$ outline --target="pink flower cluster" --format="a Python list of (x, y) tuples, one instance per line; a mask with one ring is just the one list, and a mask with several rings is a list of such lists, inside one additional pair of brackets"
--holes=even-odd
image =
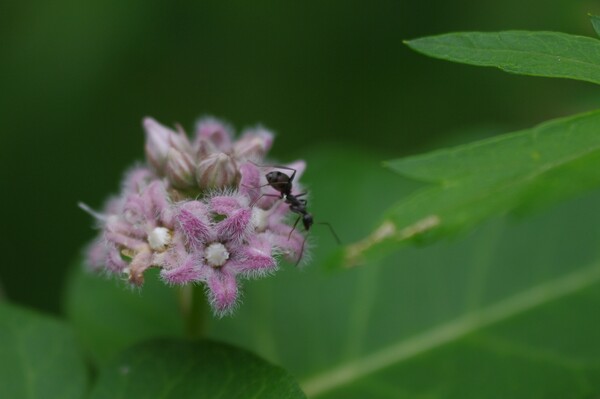
[[(135, 167), (126, 174), (120, 194), (110, 199), (101, 214), (82, 206), (96, 217), (101, 233), (87, 250), (87, 263), (94, 269), (125, 276), (131, 284), (141, 286), (144, 281), (144, 272), (151, 267), (161, 268), (160, 276), (167, 284), (180, 285), (203, 282), (214, 313), (220, 316), (231, 313), (238, 301), (240, 280), (266, 276), (277, 270), (277, 261), (280, 256), (294, 263), (301, 254), (304, 238), (300, 232), (292, 230), (285, 218), (289, 213), (288, 205), (274, 196), (279, 193), (265, 183), (266, 168), (259, 167), (272, 144), (273, 138), (271, 133), (261, 128), (245, 131), (237, 141), (232, 141), (233, 134), (228, 126), (213, 118), (201, 120), (196, 127), (194, 137), (191, 141), (183, 130), (174, 131), (147, 117), (143, 122), (146, 133), (145, 149), (147, 164)], [(297, 179), (306, 166), (302, 160), (287, 166), (297, 170)]]

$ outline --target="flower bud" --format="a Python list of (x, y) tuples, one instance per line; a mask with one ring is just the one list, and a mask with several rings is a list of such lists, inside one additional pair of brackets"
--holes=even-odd
[(195, 146), (202, 140), (206, 140), (216, 148), (216, 150), (223, 152), (230, 152), (232, 146), (231, 139), (232, 135), (231, 130), (227, 125), (216, 119), (212, 118), (204, 118), (197, 123), (196, 128), (196, 135)]
[(196, 159), (200, 161), (206, 159), (209, 155), (220, 152), (216, 146), (209, 140), (205, 138), (199, 138), (195, 144), (195, 149)]
[(273, 140), (273, 134), (267, 130), (262, 128), (257, 128), (257, 129), (244, 133), (240, 139), (234, 144), (234, 155), (238, 161), (252, 160), (257, 161), (261, 160), (266, 154), (271, 147)]
[(168, 153), (166, 166), (165, 169), (165, 173), (172, 186), (179, 189), (187, 189), (193, 187), (195, 184), (194, 172), (195, 174), (195, 164), (191, 156), (186, 153), (178, 151), (174, 148), (171, 148)]
[(160, 124), (152, 118), (148, 117), (143, 120), (143, 124), (146, 132), (146, 136), (145, 151), (147, 160), (158, 172), (162, 174), (170, 146), (169, 141), (169, 136), (174, 133), (169, 129)]
[(162, 125), (152, 118), (144, 118), (143, 124), (146, 131), (146, 138), (145, 151), (148, 162), (152, 165), (157, 172), (162, 175), (166, 172), (164, 171), (170, 147), (182, 152), (191, 152), (191, 146), (185, 133), (179, 132), (177, 133), (170, 129)]
[(236, 165), (233, 159), (225, 153), (217, 153), (216, 154), (212, 154), (198, 164), (196, 171), (196, 177), (198, 185), (201, 189), (214, 188), (221, 188), (235, 184), (238, 180), (238, 173)]

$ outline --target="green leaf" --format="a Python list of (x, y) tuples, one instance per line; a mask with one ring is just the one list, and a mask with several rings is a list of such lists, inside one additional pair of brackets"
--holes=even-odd
[(600, 41), (596, 39), (562, 33), (551, 32), (507, 31), (487, 33), (475, 32), (453, 33), (410, 40), (405, 43), (413, 49), (431, 57), (474, 65), (497, 67), (508, 72), (527, 75), (564, 78), (600, 83)]
[(76, 331), (79, 339), (88, 353), (96, 363), (102, 364), (122, 350), (136, 342), (155, 337), (182, 337), (184, 328), (177, 301), (176, 289), (165, 285), (159, 280), (156, 271), (150, 270), (147, 274), (143, 288), (138, 290), (129, 287), (125, 282), (88, 272), (80, 264), (76, 264), (68, 282), (66, 300), (66, 312)]
[(356, 362), (351, 362), (307, 381), (304, 386), (315, 397), (348, 399), (375, 398), (423, 398), (436, 397), (452, 399), (473, 398), (585, 398), (596, 397), (600, 391), (600, 345), (596, 342), (600, 332), (600, 323), (585, 317), (574, 316), (574, 311), (591, 316), (597, 313), (600, 302), (600, 263), (579, 273), (532, 289), (480, 312), (472, 313), (412, 339), (368, 356)]
[(590, 19), (593, 27), (596, 33), (600, 36), (600, 17), (596, 15), (589, 14)]
[(61, 321), (4, 303), (0, 303), (0, 398), (26, 399), (83, 398), (86, 390), (86, 370), (71, 330)]
[(349, 247), (347, 253), (347, 260), (351, 265), (370, 259), (376, 259), (407, 242), (431, 241), (472, 228), (490, 217), (504, 214), (512, 210), (521, 210), (547, 204), (600, 186), (600, 111), (551, 121), (527, 130), (438, 151), (388, 162), (390, 168), (403, 176), (433, 184), (401, 200), (387, 213), (383, 222), (368, 238)]
[(227, 345), (209, 341), (196, 341), (156, 340), (137, 345), (125, 351), (101, 371), (99, 379), (91, 395), (92, 399), (146, 399), (229, 398), (263, 398), (286, 399), (306, 398), (295, 381), (282, 369), (273, 365), (246, 351)]

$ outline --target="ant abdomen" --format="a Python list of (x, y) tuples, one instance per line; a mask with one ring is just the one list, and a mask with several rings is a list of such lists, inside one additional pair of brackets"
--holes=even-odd
[(307, 213), (303, 215), (303, 219), (302, 219), (305, 230), (308, 231), (312, 225), (313, 223), (313, 218), (311, 214)]

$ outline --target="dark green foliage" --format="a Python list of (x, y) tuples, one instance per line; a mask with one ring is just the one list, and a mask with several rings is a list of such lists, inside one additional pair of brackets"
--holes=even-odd
[(306, 398), (295, 381), (282, 369), (270, 364), (248, 352), (228, 345), (207, 341), (181, 341), (164, 339), (143, 343), (128, 349), (102, 369), (97, 383), (91, 394), (91, 399), (126, 399), (135, 398), (154, 399), (231, 398), (248, 399), (252, 398), (295, 399)]
[(4, 303), (0, 303), (0, 398), (21, 399), (79, 399), (84, 397), (87, 379), (85, 366), (76, 341), (70, 328), (62, 322), (50, 317), (40, 315), (35, 312)]

